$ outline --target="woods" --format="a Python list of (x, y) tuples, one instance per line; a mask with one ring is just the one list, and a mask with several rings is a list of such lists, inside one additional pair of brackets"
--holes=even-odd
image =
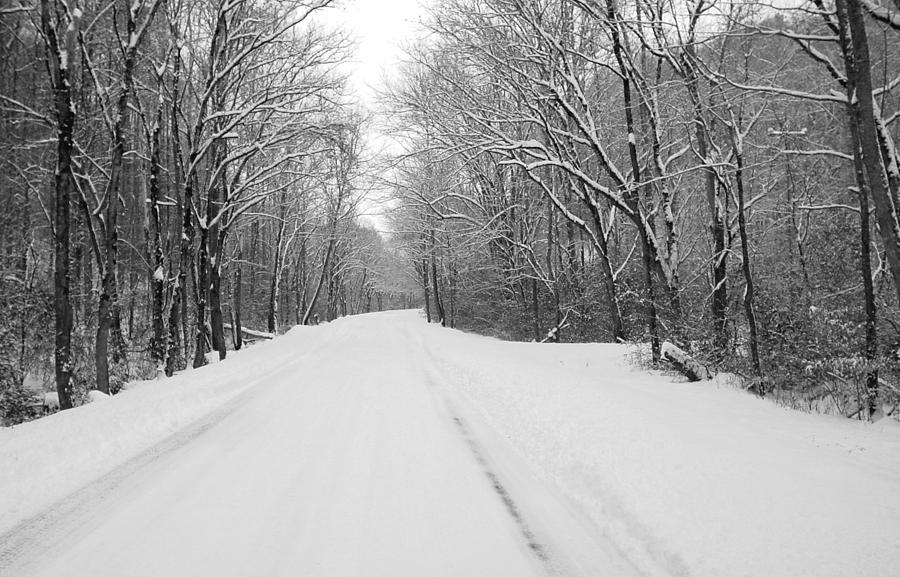
[[(336, 0), (13, 0), (0, 7), (0, 331), (0, 394), (6, 423), (24, 419), (35, 392), (52, 381), (63, 409), (82, 403), (91, 389), (114, 394), (129, 380), (169, 376), (243, 348), (245, 337), (387, 308), (422, 307), (427, 321), (510, 339), (543, 342), (617, 342), (637, 344), (648, 366), (666, 366), (664, 349), (677, 348), (705, 369), (736, 374), (745, 387), (793, 407), (873, 419), (898, 402), (900, 323), (900, 159), (898, 155), (900, 9), (894, 0), (808, 0), (790, 7), (762, 0), (437, 0), (429, 4), (422, 39), (409, 45), (404, 63), (391, 72), (375, 106), (358, 101), (346, 71), (354, 56), (351, 36), (319, 17), (342, 4)], [(365, 219), (385, 190), (384, 218)]]
[(427, 307), (442, 320), (440, 302), (453, 295), (453, 323), (507, 338), (562, 341), (636, 341), (650, 344), (648, 363), (656, 365), (665, 339), (709, 366), (741, 375), (747, 388), (799, 408), (870, 418), (897, 402), (898, 282), (897, 148), (900, 19), (896, 2), (873, 0), (812, 0), (791, 7), (763, 1), (551, 0), (442, 0), (432, 6), (428, 39), (411, 48), (408, 63), (384, 96), (406, 155), (393, 185), (408, 258), (418, 269)]
[(802, 576), (891, 575), (900, 564), (900, 137), (900, 0), (0, 0), (0, 464), (0, 576), (280, 575), (375, 576)]
[(127, 380), (149, 378), (207, 364), (210, 351), (221, 359), (242, 345), (244, 332), (273, 331), (322, 315), (322, 319), (405, 304), (403, 289), (383, 274), (389, 262), (385, 240), (359, 220), (360, 205), (371, 187), (371, 161), (361, 139), (368, 121), (350, 93), (341, 66), (351, 55), (347, 34), (316, 19), (332, 5), (331, 0), (252, 1), (114, 0), (17, 0), (0, 8), (0, 158), (0, 199), (5, 207), (0, 234), (1, 283), (0, 362), (4, 422), (24, 419), (41, 382), (53, 378), (62, 409), (83, 403), (90, 389), (114, 394)]

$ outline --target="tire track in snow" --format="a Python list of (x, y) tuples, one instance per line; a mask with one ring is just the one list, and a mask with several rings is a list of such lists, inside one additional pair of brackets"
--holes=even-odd
[(495, 492), (500, 498), (510, 516), (515, 522), (528, 547), (552, 575), (559, 574), (552, 564), (546, 547), (540, 543), (524, 518), (519, 507), (508, 490), (501, 481), (498, 476), (492, 469), (484, 456), (480, 447), (464, 422), (459, 416), (450, 414), (456, 426), (482, 470), (492, 485)]
[(642, 576), (646, 577), (647, 573), (641, 569), (575, 504), (562, 495), (555, 486), (546, 482), (486, 420), (477, 406), (453, 384), (454, 376), (446, 374), (446, 363), (432, 344), (416, 334), (422, 356), (423, 380), (434, 395), (436, 403), (463, 440), (518, 530), (525, 544), (547, 575), (554, 577)]
[(513, 496), (487, 458), (483, 449), (470, 428), (459, 414), (450, 398), (450, 393), (441, 382), (436, 370), (433, 356), (420, 340), (417, 353), (424, 362), (423, 371), (425, 384), (435, 395), (444, 412), (452, 421), (457, 432), (462, 438), (470, 452), (514, 523), (526, 546), (549, 577), (562, 577), (566, 574), (555, 561), (547, 546), (540, 541)]

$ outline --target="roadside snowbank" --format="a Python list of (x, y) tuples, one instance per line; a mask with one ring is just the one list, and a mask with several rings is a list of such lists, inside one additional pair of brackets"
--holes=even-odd
[(129, 383), (128, 389), (104, 402), (94, 402), (10, 428), (0, 428), (0, 523), (0, 534), (164, 439), (231, 401), (254, 385), (264, 382), (269, 374), (307, 348), (311, 328), (296, 327), (283, 337), (229, 354), (225, 361), (195, 370), (187, 370), (169, 379)]
[(894, 420), (870, 424), (791, 411), (731, 388), (718, 387), (712, 382), (685, 383), (635, 370), (625, 362), (626, 348), (619, 345), (552, 345), (508, 343), (431, 327), (423, 340), (446, 380), (546, 481), (555, 484), (640, 566), (655, 575), (798, 577), (900, 574), (900, 427)]

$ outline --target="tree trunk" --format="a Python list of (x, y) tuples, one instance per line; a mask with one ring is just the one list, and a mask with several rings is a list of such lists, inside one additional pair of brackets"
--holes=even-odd
[(217, 351), (220, 360), (225, 359), (227, 354), (227, 347), (224, 332), (224, 322), (222, 310), (221, 285), (221, 242), (225, 239), (220, 237), (219, 249), (211, 259), (210, 266), (210, 284), (209, 297), (210, 319), (211, 341), (213, 350)]
[[(637, 149), (637, 140), (635, 131), (634, 108), (631, 91), (631, 75), (623, 57), (623, 48), (618, 26), (618, 17), (614, 0), (606, 0), (608, 14), (611, 24), (611, 32), (615, 56), (622, 74), (622, 86), (628, 142), (628, 152), (634, 180), (634, 184), (626, 190), (625, 197), (635, 216), (642, 248), (642, 255), (644, 278), (647, 294), (646, 314), (648, 330), (650, 335), (653, 364), (657, 364), (660, 359), (660, 346), (658, 317), (653, 279), (654, 262), (658, 260), (658, 254), (652, 247), (649, 236), (647, 221), (640, 208), (639, 195), (642, 180), (640, 164)], [(602, 228), (598, 234), (602, 238)]]
[[(175, 310), (170, 311), (169, 361), (167, 363), (167, 374), (171, 376), (174, 371), (186, 368), (189, 356), (190, 336), (188, 314), (188, 282), (189, 272), (193, 270), (193, 266), (191, 254), (194, 237), (194, 231), (192, 218), (193, 204), (193, 182), (190, 175), (186, 175), (183, 161), (179, 123), (180, 111), (180, 95), (181, 57), (177, 49), (173, 55), (172, 105), (170, 111), (171, 136), (175, 163), (175, 178), (176, 190), (181, 192), (180, 198), (181, 232), (179, 246), (179, 268), (175, 283), (172, 306)], [(180, 40), (176, 35), (175, 46), (180, 47)]]
[(258, 283), (257, 280), (258, 272), (256, 264), (258, 263), (259, 259), (260, 225), (259, 218), (255, 218), (250, 224), (250, 253), (249, 260), (250, 264), (249, 271), (247, 316), (251, 319), (251, 325), (255, 318), (254, 311), (257, 300), (256, 291)]
[[(113, 332), (113, 361), (124, 362), (124, 340), (122, 336), (117, 283), (118, 257), (118, 224), (119, 202), (122, 185), (126, 136), (125, 131), (128, 118), (129, 101), (134, 88), (133, 77), (138, 47), (141, 36), (137, 34), (134, 9), (127, 12), (127, 44), (124, 49), (122, 80), (116, 108), (112, 139), (113, 147), (110, 165), (110, 175), (106, 190), (105, 252), (106, 260), (103, 272), (102, 289), (100, 298), (97, 340), (95, 351), (97, 390), (110, 394), (108, 347), (111, 329)], [(147, 18), (152, 18), (159, 3), (155, 1)]]
[(557, 329), (551, 336), (552, 342), (559, 342), (562, 322), (562, 313), (560, 309), (560, 304), (561, 300), (560, 295), (562, 280), (564, 277), (561, 264), (561, 258), (556, 259), (560, 263), (554, 275), (554, 253), (553, 246), (557, 246), (557, 257), (560, 257), (561, 247), (559, 244), (559, 229), (552, 203), (547, 202), (547, 247), (545, 257), (546, 266), (548, 273), (553, 280), (552, 291), (555, 315), (555, 325)]
[[(227, 156), (227, 145), (224, 140), (218, 139), (215, 144), (214, 165), (218, 171), (218, 176), (209, 191), (207, 202), (207, 221), (209, 228), (207, 238), (210, 257), (209, 264), (209, 297), (211, 344), (213, 350), (217, 351), (220, 361), (227, 357), (227, 347), (224, 332), (224, 322), (222, 310), (221, 285), (222, 258), (225, 253), (225, 243), (227, 231), (220, 226), (219, 219), (224, 202), (226, 185), (224, 164)], [(220, 109), (225, 106), (220, 104), (215, 108)], [(217, 100), (223, 98), (218, 95)]]
[[(77, 22), (70, 22), (66, 29), (66, 36), (61, 47), (51, 17), (50, 0), (41, 0), (41, 28), (47, 43), (47, 62), (54, 94), (55, 112), (57, 120), (57, 164), (55, 177), (54, 268), (55, 360), (55, 379), (61, 410), (72, 408), (72, 376), (73, 362), (71, 348), (71, 336), (73, 321), (73, 313), (70, 300), (70, 198), (75, 186), (72, 164), (73, 136), (76, 117), (73, 105), (69, 71), (67, 67), (74, 44)], [(67, 58), (61, 58), (61, 51), (65, 51)]]
[(241, 300), (242, 292), (242, 248), (239, 240), (238, 261), (236, 265), (234, 284), (232, 288), (233, 300), (233, 342), (235, 350), (241, 350), (243, 344), (242, 329), (242, 304)]
[(102, 283), (102, 289), (99, 300), (98, 315), (98, 326), (95, 341), (95, 359), (96, 381), (95, 388), (104, 393), (109, 394), (109, 358), (108, 354), (109, 344), (109, 335), (111, 322), (110, 305), (111, 298), (109, 294), (111, 281), (109, 275), (104, 271)]
[(197, 270), (196, 295), (195, 293), (196, 306), (195, 350), (194, 352), (193, 367), (198, 368), (207, 364), (205, 353), (207, 352), (209, 343), (209, 333), (206, 318), (206, 309), (208, 290), (208, 280), (209, 262), (208, 241), (209, 231), (206, 226), (200, 226), (200, 237)]
[[(364, 268), (363, 270), (357, 301), (355, 306), (351, 306), (351, 309), (354, 314), (358, 314), (363, 312), (363, 302), (367, 295), (370, 297), (368, 299), (370, 302), (371, 298), (369, 288), (367, 285), (368, 279), (368, 268)], [(369, 310), (365, 310), (365, 312), (369, 312)]]
[[(187, 283), (192, 241), (194, 233), (192, 223), (192, 187), (189, 179), (185, 180), (179, 127), (179, 102), (181, 59), (177, 49), (173, 55), (173, 84), (172, 89), (173, 97), (170, 112), (171, 137), (175, 164), (175, 189), (183, 194), (179, 197), (181, 222), (178, 269), (173, 288), (169, 320), (168, 350), (166, 364), (166, 375), (171, 376), (178, 370), (182, 370), (187, 366), (188, 350), (187, 311)], [(178, 38), (174, 45), (179, 46)]]
[(649, 240), (646, 231), (642, 229), (639, 233), (642, 247), (642, 254), (644, 281), (647, 293), (646, 314), (648, 330), (651, 340), (651, 346), (652, 360), (654, 365), (658, 364), (660, 357), (660, 338), (658, 324), (658, 316), (656, 306), (656, 298), (652, 270), (652, 258)]
[[(178, 269), (172, 289), (172, 300), (169, 311), (169, 333), (166, 343), (166, 376), (171, 377), (175, 372), (187, 367), (187, 356), (184, 327), (187, 274), (187, 266), (186, 255), (190, 253), (191, 221), (190, 204), (186, 196), (179, 193), (188, 192), (183, 182), (184, 168), (181, 155), (181, 137), (178, 121), (178, 109), (181, 74), (181, 54), (175, 49), (172, 53), (172, 105), (169, 111), (169, 126), (174, 166), (175, 195), (178, 200), (181, 230), (179, 249)], [(179, 46), (177, 35), (173, 32), (175, 39), (175, 47)]]
[(426, 318), (428, 323), (432, 323), (429, 282), (429, 276), (427, 258), (423, 258), (422, 261), (422, 269), (421, 267), (423, 284)]
[(340, 269), (341, 263), (340, 246), (336, 244), (331, 266), (327, 276), (326, 305), (326, 317), (328, 321), (334, 320), (337, 315), (337, 293), (338, 289), (337, 284), (338, 282), (336, 270)]
[(277, 329), (277, 320), (279, 289), (279, 283), (282, 254), (282, 244), (285, 227), (284, 215), (282, 212), (282, 218), (276, 240), (272, 273), (270, 285), (267, 314), (267, 330), (271, 333), (276, 333)]
[(435, 233), (433, 229), (431, 231), (431, 270), (433, 282), (434, 299), (439, 321), (442, 326), (446, 326), (446, 320), (444, 308), (441, 296), (441, 291), (439, 279), (437, 271), (435, 251), (436, 253)]
[(297, 259), (296, 267), (297, 269), (298, 283), (295, 294), (296, 304), (296, 313), (295, 324), (302, 324), (302, 316), (306, 306), (307, 279), (306, 262), (306, 257), (307, 237), (304, 236), (302, 241)]
[(167, 354), (165, 368), (165, 372), (166, 376), (171, 376), (178, 370), (185, 368), (185, 359), (183, 355), (181, 318), (182, 304), (182, 300), (184, 297), (184, 291), (181, 283), (183, 279), (183, 275), (179, 274), (176, 278), (172, 293), (172, 300), (169, 315), (169, 327), (167, 343)]
[(738, 206), (738, 222), (742, 254), (742, 269), (745, 281), (745, 291), (743, 301), (746, 316), (748, 324), (752, 364), (756, 376), (762, 376), (762, 370), (759, 352), (759, 345), (758, 332), (754, 304), (755, 291), (750, 262), (749, 243), (746, 227), (745, 196), (743, 177), (744, 166), (743, 161), (743, 147), (740, 134), (736, 134), (740, 127), (732, 125), (732, 142), (736, 163), (735, 177)]
[(314, 309), (327, 273), (329, 268), (332, 254), (334, 247), (335, 241), (333, 235), (329, 240), (329, 242), (324, 259), (320, 276), (315, 289), (303, 317), (302, 324), (307, 325)]
[(877, 364), (877, 315), (871, 265), (871, 243), (869, 226), (869, 205), (866, 191), (863, 187), (858, 193), (860, 220), (860, 270), (863, 282), (864, 294), (865, 324), (865, 341), (864, 356), (868, 364), (866, 369), (865, 382), (867, 394), (866, 408), (867, 416), (871, 419), (877, 409), (877, 401), (879, 382)]
[(450, 325), (451, 329), (456, 327), (457, 289), (457, 273), (454, 264), (453, 255), (450, 237), (452, 235), (447, 235), (447, 253), (449, 261), (449, 276), (448, 280), (449, 286), (449, 301), (450, 310), (449, 315)]
[[(16, 267), (24, 285), (26, 295), (33, 290), (33, 281), (28, 275), (29, 263), (29, 255), (31, 243), (32, 227), (30, 212), (30, 190), (26, 187), (22, 194), (21, 211), (20, 248), (21, 252), (17, 260)], [(26, 372), (26, 362), (28, 347), (28, 329), (30, 325), (30, 321), (24, 310), (18, 316), (19, 349), (18, 354), (18, 367), (23, 380)]]
[(866, 369), (865, 382), (867, 395), (865, 408), (860, 407), (860, 412), (871, 418), (877, 409), (878, 379), (878, 371), (876, 366), (877, 352), (877, 315), (871, 265), (871, 245), (869, 215), (869, 195), (872, 191), (863, 151), (861, 130), (862, 116), (860, 108), (860, 99), (853, 97), (859, 89), (858, 82), (858, 68), (848, 26), (846, 8), (839, 3), (837, 7), (839, 22), (839, 33), (847, 74), (846, 91), (848, 95), (847, 111), (851, 136), (859, 209), (860, 235), (860, 273), (862, 278), (865, 316), (865, 336), (864, 357), (869, 365)]
[(160, 134), (162, 127), (163, 94), (161, 89), (157, 105), (156, 118), (151, 137), (150, 172), (145, 225), (145, 235), (149, 277), (152, 332), (149, 347), (149, 351), (152, 362), (157, 366), (157, 371), (161, 372), (166, 362), (166, 338), (164, 321), (165, 265), (162, 247), (161, 226), (159, 209), (161, 160), (160, 155)]
[(858, 103), (860, 144), (867, 180), (871, 191), (883, 244), (892, 274), (896, 296), (900, 302), (900, 225), (898, 221), (897, 208), (889, 188), (888, 175), (879, 141), (879, 132), (875, 114), (875, 104), (873, 95), (867, 34), (859, 0), (837, 0), (836, 4), (839, 21), (846, 30), (850, 40), (850, 50), (844, 53), (848, 79), (856, 86), (855, 94)]
[[(224, 332), (224, 322), (222, 310), (221, 285), (222, 257), (225, 253), (225, 242), (227, 231), (222, 229), (219, 223), (220, 214), (224, 201), (226, 184), (224, 163), (227, 156), (227, 146), (223, 139), (219, 139), (214, 144), (213, 165), (218, 172), (208, 193), (207, 202), (206, 221), (209, 228), (206, 238), (208, 243), (209, 261), (209, 295), (210, 323), (210, 336), (212, 349), (218, 352), (219, 360), (225, 359), (227, 355), (227, 347)], [(222, 96), (217, 94), (217, 111), (225, 106), (219, 102)]]
[(618, 295), (618, 290), (616, 286), (611, 261), (609, 257), (609, 248), (602, 226), (602, 216), (595, 207), (592, 212), (597, 233), (596, 237), (598, 241), (596, 248), (599, 257), (603, 289), (609, 313), (610, 330), (613, 342), (621, 342), (626, 340), (627, 336), (622, 318)]
[(686, 85), (692, 104), (698, 155), (704, 164), (703, 171), (709, 220), (709, 228), (713, 242), (713, 251), (711, 262), (713, 286), (712, 290), (711, 309), (713, 324), (714, 341), (718, 349), (723, 350), (727, 347), (727, 227), (724, 203), (718, 192), (718, 178), (710, 156), (709, 128), (700, 92), (699, 80), (695, 66), (697, 59), (693, 44), (687, 44), (684, 49), (686, 57), (682, 59)]

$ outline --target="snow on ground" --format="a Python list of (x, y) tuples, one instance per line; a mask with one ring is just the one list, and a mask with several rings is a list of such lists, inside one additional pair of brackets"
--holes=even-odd
[(784, 577), (900, 574), (900, 426), (890, 419), (872, 425), (846, 419), (798, 413), (736, 390), (705, 383), (684, 383), (629, 367), (624, 346), (596, 344), (549, 345), (502, 342), (430, 327), (424, 338), (440, 372), (540, 475), (557, 486), (592, 518), (601, 531), (651, 574), (676, 575)]
[(191, 423), (221, 407), (252, 386), (264, 381), (268, 375), (303, 351), (311, 329), (298, 327), (291, 331), (291, 340), (263, 343), (228, 355), (233, 360), (198, 370), (187, 370), (169, 379), (131, 383), (127, 390), (103, 403), (92, 403), (10, 428), (0, 428), (0, 523), (0, 535), (97, 477), (107, 472)]
[[(869, 424), (790, 411), (736, 390), (709, 383), (683, 383), (629, 367), (624, 346), (508, 343), (426, 325), (416, 311), (348, 317), (319, 327), (300, 328), (205, 368), (164, 381), (149, 381), (111, 399), (0, 432), (0, 536), (27, 533), (18, 524), (82, 487), (205, 418), (211, 425), (101, 487), (102, 497), (84, 497), (86, 505), (17, 545), (5, 561), (0, 543), (0, 572), (25, 562), (15, 575), (320, 575), (325, 576), (586, 575), (785, 576), (895, 575), (900, 569), (900, 425), (893, 421)], [(48, 548), (55, 556), (24, 562)]]

